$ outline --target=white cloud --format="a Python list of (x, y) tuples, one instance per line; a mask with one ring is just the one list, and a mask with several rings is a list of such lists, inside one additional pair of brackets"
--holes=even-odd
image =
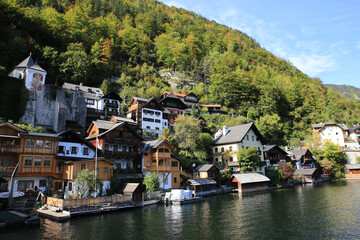
[(295, 56), (290, 57), (289, 59), (297, 68), (311, 76), (315, 76), (323, 72), (327, 71), (331, 71), (336, 69), (336, 62), (332, 56), (330, 55), (325, 55), (313, 54), (307, 55), (303, 52), (301, 55)]
[(186, 9), (184, 5), (179, 2), (171, 0), (172, 1), (168, 1), (164, 0), (162, 2), (167, 5), (170, 6), (174, 6), (174, 7)]
[(356, 46), (356, 49), (360, 49), (360, 41), (359, 41)]

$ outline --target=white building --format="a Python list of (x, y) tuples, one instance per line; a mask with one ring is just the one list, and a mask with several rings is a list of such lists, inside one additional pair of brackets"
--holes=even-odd
[(354, 149), (358, 150), (359, 148), (360, 150), (360, 127), (359, 122), (357, 125), (350, 129), (349, 130), (349, 136), (355, 143)]
[(148, 99), (134, 97), (133, 98), (129, 106), (129, 110), (127, 116), (127, 117), (132, 119), (137, 122), (139, 126), (143, 129), (143, 132), (152, 133), (156, 138), (161, 136), (163, 128), (168, 128), (168, 119), (164, 115), (165, 109), (159, 104), (155, 98)]
[(356, 141), (350, 138), (349, 137), (349, 129), (343, 124), (337, 124), (331, 121), (327, 121), (326, 123), (315, 124), (311, 125), (315, 135), (313, 136), (323, 145), (327, 141), (331, 142), (338, 145), (342, 148), (347, 149), (351, 149), (357, 146)]
[(224, 164), (228, 166), (232, 167), (234, 171), (237, 171), (239, 165), (236, 153), (238, 151), (241, 149), (247, 149), (250, 147), (255, 147), (259, 151), (260, 159), (261, 159), (260, 164), (254, 171), (260, 171), (264, 172), (266, 164), (264, 160), (263, 151), (264, 140), (262, 136), (256, 127), (254, 123), (245, 124), (232, 127), (223, 126), (223, 129), (218, 130), (215, 134), (215, 139), (212, 147), (214, 155), (214, 162), (224, 162), (222, 154), (226, 151), (229, 151), (231, 157), (229, 161)]
[(26, 80), (25, 81), (26, 89), (40, 91), (42, 90), (45, 83), (45, 80), (47, 72), (39, 66), (37, 62), (34, 62), (31, 56), (31, 55), (25, 59), (14, 68), (8, 75), (9, 77), (13, 77)]
[(96, 112), (96, 111), (102, 113), (107, 112), (108, 115), (120, 115), (120, 105), (122, 100), (118, 94), (114, 92), (111, 92), (105, 95), (100, 88), (85, 86), (81, 83), (79, 85), (70, 83), (64, 83), (62, 88), (71, 91), (82, 92), (84, 95), (86, 103), (88, 110), (92, 110)]

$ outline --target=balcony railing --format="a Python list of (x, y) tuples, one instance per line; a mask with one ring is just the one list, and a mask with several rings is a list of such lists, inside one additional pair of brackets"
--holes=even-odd
[(5, 167), (1, 166), (0, 169), (0, 173), (12, 173), (14, 171), (15, 167), (16, 166), (9, 166)]
[(171, 154), (169, 153), (165, 153), (167, 152), (159, 153), (159, 152), (154, 155), (153, 156), (158, 159), (165, 158), (171, 158)]
[(0, 153), (19, 153), (20, 151), (20, 146), (18, 145), (2, 145), (4, 144), (0, 145)]
[(119, 107), (118, 103), (105, 103), (104, 105), (106, 106), (104, 107), (117, 108)]

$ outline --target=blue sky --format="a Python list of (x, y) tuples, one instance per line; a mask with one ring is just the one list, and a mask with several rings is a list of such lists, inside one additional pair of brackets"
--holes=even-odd
[(264, 48), (277, 56), (290, 61), (295, 66), (309, 76), (320, 78), (324, 84), (343, 84), (350, 85), (360, 88), (360, 1), (356, 0), (341, 1), (337, 0), (303, 0), (299, 1), (281, 0), (218, 0), (162, 0), (164, 4), (189, 10), (201, 15), (206, 18), (241, 31), (253, 38)]

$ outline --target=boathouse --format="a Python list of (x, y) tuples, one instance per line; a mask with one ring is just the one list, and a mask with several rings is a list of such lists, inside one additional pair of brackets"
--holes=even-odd
[(126, 195), (131, 195), (132, 203), (134, 205), (138, 205), (142, 203), (142, 194), (141, 190), (139, 186), (139, 183), (127, 183), (124, 185), (123, 194)]
[(195, 168), (195, 174), (194, 178), (198, 179), (199, 178), (209, 178), (215, 181), (219, 184), (220, 184), (220, 170), (216, 165), (212, 164), (202, 164), (204, 165), (199, 165), (199, 166)]
[(237, 187), (239, 193), (243, 193), (254, 192), (263, 191), (267, 190), (270, 179), (263, 174), (261, 173), (241, 173), (239, 174), (233, 174), (231, 180), (234, 187)]
[(217, 182), (209, 178), (199, 178), (197, 179), (189, 179), (187, 182), (187, 184), (191, 190), (193, 190), (194, 197), (199, 197), (212, 195), (216, 194), (217, 184)]
[(293, 174), (293, 178), (298, 180), (302, 179), (303, 183), (313, 183), (322, 176), (321, 175), (321, 174), (317, 168), (304, 168), (300, 169), (296, 169), (294, 173)]
[(344, 169), (345, 171), (345, 175), (347, 179), (360, 179), (360, 164), (346, 164)]

